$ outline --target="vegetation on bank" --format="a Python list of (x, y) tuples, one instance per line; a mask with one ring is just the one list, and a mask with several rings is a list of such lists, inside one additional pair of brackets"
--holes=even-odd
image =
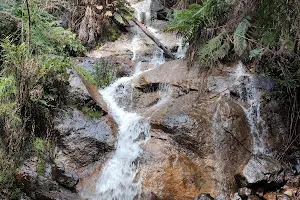
[(256, 67), (255, 71), (275, 76), (279, 78), (285, 86), (292, 87), (297, 87), (297, 72), (300, 61), (299, 57), (300, 49), (299, 45), (300, 35), (300, 19), (299, 2), (295, 1), (275, 0), (277, 1), (267, 0), (258, 1), (256, 0), (245, 0), (241, 1), (231, 0), (207, 0), (200, 4), (191, 4), (188, 9), (182, 10), (175, 10), (168, 30), (178, 32), (184, 36), (186, 41), (190, 43), (190, 50), (188, 56), (192, 64), (196, 61), (201, 62), (201, 68), (206, 69), (215, 66), (217, 62), (227, 62), (241, 60), (247, 64), (252, 64)]
[[(128, 21), (132, 16), (132, 10), (128, 9), (126, 1), (99, 1), (93, 0), (87, 1), (21, 0), (0, 0), (0, 120), (0, 199), (18, 199), (21, 192), (15, 181), (15, 174), (21, 162), (30, 156), (34, 156), (38, 159), (37, 164), (38, 175), (44, 174), (46, 159), (51, 159), (52, 143), (52, 127), (51, 114), (55, 110), (67, 104), (69, 87), (68, 82), (70, 68), (76, 66), (72, 57), (83, 55), (86, 48), (94, 47), (100, 42), (116, 40), (120, 34), (118, 26), (128, 26)], [(115, 72), (112, 65), (103, 60), (98, 60), (94, 67), (95, 72), (91, 75), (79, 67), (75, 68), (82, 74), (91, 77), (91, 82), (100, 87), (105, 87), (114, 80)], [(101, 117), (102, 113), (97, 106), (80, 105), (82, 110), (89, 118), (94, 119)]]
[[(272, 77), (278, 84), (273, 96), (282, 104), (282, 113), (285, 113), (286, 121), (289, 128), (289, 139), (283, 148), (287, 151), (292, 145), (296, 145), (300, 143), (300, 137), (298, 124), (300, 110), (298, 104), (299, 100), (300, 78), (300, 1), (272, 0), (206, 0), (196, 4), (184, 5), (188, 9), (179, 10), (175, 10), (171, 17), (171, 23), (167, 30), (181, 34), (190, 45), (188, 53), (189, 66), (195, 65), (200, 66), (202, 72), (211, 70), (215, 67), (219, 66), (218, 63), (228, 63), (242, 60), (249, 68), (253, 72)], [(183, 5), (179, 1), (178, 5)]]

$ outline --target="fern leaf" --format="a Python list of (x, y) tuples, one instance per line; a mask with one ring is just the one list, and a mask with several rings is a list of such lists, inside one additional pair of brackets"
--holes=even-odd
[(245, 35), (247, 31), (251, 25), (251, 24), (247, 18), (244, 18), (238, 25), (233, 35), (233, 37), (234, 49), (237, 54), (237, 55), (241, 56), (245, 51), (247, 47), (247, 43), (245, 37), (246, 39)]
[(222, 32), (222, 33), (208, 41), (207, 43), (200, 48), (199, 53), (200, 60), (206, 62), (210, 60), (215, 60), (224, 58), (228, 53), (230, 47), (228, 43), (223, 41), (226, 33), (224, 32)]

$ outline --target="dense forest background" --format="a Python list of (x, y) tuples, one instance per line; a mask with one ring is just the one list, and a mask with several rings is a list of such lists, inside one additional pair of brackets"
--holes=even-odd
[[(15, 173), (23, 159), (33, 154), (43, 158), (45, 154), (51, 152), (53, 137), (51, 130), (51, 112), (67, 104), (68, 88), (68, 70), (75, 65), (74, 58), (84, 55), (85, 51), (105, 42), (116, 40), (133, 16), (127, 2), (120, 0), (115, 1), (83, 0), (60, 1), (56, 0), (0, 0), (0, 37), (1, 43), (0, 52), (0, 198), (18, 199), (21, 193), (18, 185), (15, 180)], [(227, 0), (179, 1), (162, 1), (164, 5), (170, 8), (168, 16), (170, 24), (166, 31), (175, 32), (184, 37), (186, 43), (190, 43), (187, 57), (190, 67), (200, 67), (203, 72), (208, 72), (218, 67), (220, 63), (228, 63), (240, 60), (246, 64), (252, 72), (271, 77), (279, 83), (273, 97), (280, 100), (286, 113), (286, 118), (290, 125), (290, 145), (299, 143), (297, 123), (299, 119), (299, 96), (300, 70), (300, 1), (294, 0)], [(44, 159), (40, 159), (40, 166), (44, 164)]]

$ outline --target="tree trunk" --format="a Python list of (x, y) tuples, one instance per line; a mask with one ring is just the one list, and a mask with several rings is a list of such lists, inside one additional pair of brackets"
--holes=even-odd
[(148, 31), (147, 27), (146, 27), (140, 22), (136, 19), (133, 19), (133, 21), (147, 36), (158, 45), (158, 47), (162, 49), (164, 52), (166, 58), (176, 59), (175, 58), (173, 54), (172, 54), (170, 50), (159, 41), (152, 33)]
[(31, 32), (30, 34), (31, 28), (31, 19), (30, 12), (30, 8), (28, 0), (26, 0), (26, 6), (28, 17), (28, 26), (27, 39), (26, 37), (28, 48), (28, 52), (30, 52), (30, 42), (31, 36), (30, 37)]

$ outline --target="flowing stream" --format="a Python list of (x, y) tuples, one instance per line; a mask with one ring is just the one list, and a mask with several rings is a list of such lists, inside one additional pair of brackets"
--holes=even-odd
[[(141, 155), (142, 151), (140, 147), (141, 144), (146, 142), (150, 137), (150, 125), (148, 121), (137, 113), (130, 111), (132, 104), (127, 102), (133, 99), (128, 98), (128, 90), (132, 90), (133, 86), (132, 80), (145, 72), (140, 69), (141, 63), (138, 56), (139, 50), (143, 44), (143, 39), (146, 37), (139, 29), (136, 34), (131, 39), (130, 49), (133, 53), (133, 56), (132, 60), (136, 62), (135, 71), (131, 77), (124, 77), (119, 79), (109, 86), (100, 92), (104, 100), (108, 105), (110, 113), (118, 125), (118, 141), (116, 145), (116, 149), (114, 155), (105, 164), (99, 176), (94, 194), (83, 194), (82, 197), (94, 200), (127, 200), (140, 199), (142, 191), (141, 186), (141, 177), (138, 177), (136, 170), (138, 163), (138, 159)], [(132, 5), (135, 10), (135, 16), (141, 20), (142, 13), (147, 18), (143, 20), (148, 23), (150, 22), (150, 0), (146, 0)], [(159, 49), (154, 50), (152, 58), (149, 58), (149, 63), (152, 68), (158, 67), (165, 62), (162, 49)], [(162, 99), (167, 89), (167, 86), (161, 86)], [(178, 53), (178, 57), (183, 57), (183, 47), (181, 46)], [(149, 30), (156, 30), (148, 26)], [(151, 70), (151, 68), (146, 70), (147, 71)]]

